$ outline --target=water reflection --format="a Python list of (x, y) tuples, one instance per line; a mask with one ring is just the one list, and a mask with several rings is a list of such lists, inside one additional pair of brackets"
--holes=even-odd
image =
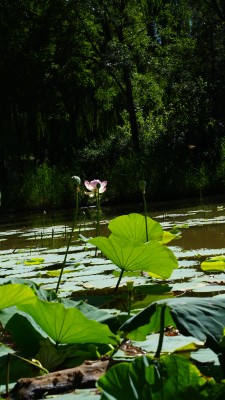
[[(177, 206), (176, 203), (170, 203), (151, 205), (148, 207), (149, 211), (149, 216), (161, 223), (164, 229), (171, 230), (174, 226), (182, 230), (182, 237), (177, 241), (171, 244), (180, 246), (184, 249), (217, 248), (225, 248), (225, 242), (224, 238), (225, 232), (225, 203), (210, 203), (206, 200), (204, 205), (200, 204), (188, 206)], [(2, 215), (0, 217), (0, 250), (12, 249), (25, 247), (27, 242), (26, 233), (33, 229), (39, 229), (32, 234), (37, 237), (42, 235), (42, 240), (46, 237), (51, 235), (51, 231), (58, 226), (65, 230), (65, 239), (66, 237), (66, 230), (69, 230), (72, 225), (73, 215), (73, 210), (62, 210), (60, 211), (42, 211), (34, 213), (21, 213)], [(119, 215), (126, 214), (133, 212), (142, 212), (142, 204), (138, 206), (134, 205), (111, 207), (102, 207), (102, 218), (101, 235), (108, 235), (109, 233), (107, 226), (109, 220)], [(95, 215), (96, 211), (95, 207), (86, 207), (80, 209), (80, 216), (78, 224), (81, 231), (84, 230), (87, 237), (96, 235), (94, 231), (95, 227), (93, 222), (93, 230), (85, 231), (95, 219)]]

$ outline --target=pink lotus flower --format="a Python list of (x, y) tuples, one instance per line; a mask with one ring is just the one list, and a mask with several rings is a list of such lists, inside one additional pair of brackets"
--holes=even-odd
[(107, 181), (94, 180), (89, 182), (90, 181), (85, 180), (84, 183), (85, 187), (91, 192), (85, 192), (85, 194), (90, 195), (88, 196), (93, 197), (95, 196), (98, 191), (100, 194), (105, 192), (106, 191)]

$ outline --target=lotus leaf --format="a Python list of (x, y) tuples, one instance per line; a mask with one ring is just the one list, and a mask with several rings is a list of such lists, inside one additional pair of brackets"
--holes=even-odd
[[(108, 228), (112, 233), (115, 236), (123, 238), (127, 240), (131, 240), (137, 242), (146, 243), (146, 221), (144, 216), (136, 213), (132, 213), (132, 214), (120, 216), (110, 221)], [(169, 242), (174, 239), (177, 235), (167, 231), (164, 231), (159, 223), (153, 220), (149, 217), (147, 217), (148, 241), (155, 240), (160, 241), (161, 244), (165, 244)]]
[[(127, 240), (131, 240), (135, 242), (139, 242), (146, 243), (146, 232), (145, 217), (140, 214), (132, 213), (132, 214), (120, 216), (110, 221), (108, 227), (111, 232), (116, 236)], [(148, 237), (149, 240), (162, 240), (163, 234), (163, 230), (160, 224), (149, 217), (147, 217)]]
[(222, 353), (220, 342), (223, 336), (223, 332), (225, 325), (225, 299), (217, 299), (209, 298), (203, 299), (182, 297), (184, 298), (174, 298), (158, 301), (153, 303), (138, 314), (131, 318), (123, 324), (120, 330), (124, 331), (131, 338), (143, 337), (148, 334), (154, 332), (158, 332), (160, 329), (160, 322), (161, 308), (166, 306), (164, 324), (164, 326), (172, 325), (177, 327), (181, 334), (188, 336), (192, 336), (206, 343), (206, 346), (218, 354)]
[(31, 288), (25, 285), (17, 284), (9, 284), (1, 286), (0, 287), (0, 309), (6, 308), (19, 304), (24, 303), (28, 303), (36, 298), (36, 296)]
[(32, 259), (28, 259), (24, 261), (24, 265), (29, 266), (35, 265), (39, 265), (43, 263), (45, 259), (43, 258), (30, 258)]
[(204, 271), (224, 271), (225, 269), (225, 256), (221, 255), (223, 256), (219, 256), (211, 257), (205, 261), (201, 263), (201, 269)]
[(145, 243), (131, 242), (122, 238), (117, 237), (111, 234), (108, 238), (99, 236), (90, 240), (90, 243), (96, 246), (118, 267), (125, 271), (132, 271), (139, 270), (148, 271), (151, 276), (158, 278), (169, 278), (174, 268), (177, 268), (178, 263), (172, 251), (158, 243), (156, 240)]
[(178, 355), (166, 355), (157, 360), (148, 356), (138, 357), (132, 362), (124, 362), (113, 367), (102, 377), (98, 381), (98, 385), (102, 392), (101, 400), (116, 400), (133, 399), (144, 400), (148, 399), (155, 400), (163, 399), (170, 400), (189, 400), (191, 395), (193, 399), (200, 400), (205, 398), (222, 400), (225, 395), (225, 384), (220, 385), (216, 383), (213, 378), (207, 378), (202, 375), (196, 366), (192, 365), (186, 358)]
[(163, 236), (161, 240), (159, 242), (162, 244), (166, 244), (170, 242), (171, 241), (176, 238), (176, 239), (180, 237), (179, 234), (180, 233), (175, 234), (171, 232), (167, 231), (163, 231)]
[(35, 302), (29, 304), (19, 305), (17, 308), (32, 316), (35, 322), (46, 332), (49, 337), (57, 343), (65, 343), (69, 344), (78, 343), (92, 343), (117, 344), (119, 339), (109, 330), (108, 326), (92, 320), (90, 320), (83, 315), (82, 312), (75, 308), (65, 308), (63, 304), (43, 301), (37, 298)]

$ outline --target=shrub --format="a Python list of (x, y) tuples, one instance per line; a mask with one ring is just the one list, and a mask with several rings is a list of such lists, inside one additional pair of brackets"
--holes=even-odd
[(69, 177), (59, 169), (54, 166), (50, 166), (44, 163), (38, 166), (37, 166), (30, 172), (26, 174), (24, 182), (22, 189), (22, 195), (25, 201), (25, 205), (29, 208), (44, 208), (42, 207), (51, 208), (62, 207), (67, 194), (69, 191)]

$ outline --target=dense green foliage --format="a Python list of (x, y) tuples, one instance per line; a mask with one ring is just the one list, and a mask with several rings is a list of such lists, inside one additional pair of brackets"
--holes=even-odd
[[(21, 206), (62, 206), (69, 193), (68, 185), (60, 187), (54, 200), (55, 189), (54, 174), (61, 183), (74, 173), (88, 179), (100, 178), (110, 180), (109, 196), (124, 194), (124, 185), (127, 189), (127, 196), (135, 195), (137, 188), (132, 182), (145, 178), (151, 190), (151, 198), (167, 197), (223, 192), (225, 145), (223, 137), (225, 121), (224, 105), (225, 97), (225, 73), (223, 68), (225, 59), (225, 8), (223, 0), (159, 0), (118, 0), (111, 2), (104, 0), (82, 0), (10, 1), (2, 0), (0, 6), (0, 85), (1, 89), (0, 106), (0, 127), (1, 131), (0, 158), (0, 177), (3, 207), (13, 206), (16, 196)], [(40, 187), (38, 181), (43, 164), (53, 185)], [(39, 190), (47, 190), (49, 195), (44, 204), (38, 193)], [(27, 182), (32, 176), (38, 189), (34, 189)]]

